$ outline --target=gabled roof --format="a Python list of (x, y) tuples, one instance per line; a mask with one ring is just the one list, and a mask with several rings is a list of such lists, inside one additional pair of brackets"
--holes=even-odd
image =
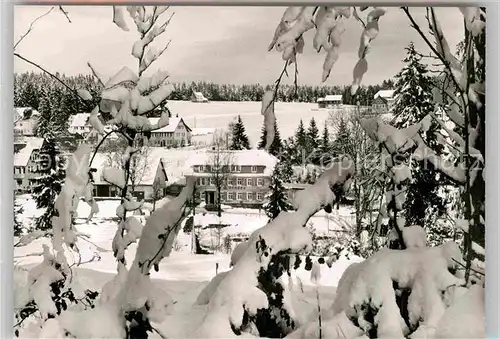
[(197, 92), (193, 91), (193, 95), (194, 95), (196, 99), (206, 99), (202, 92)]
[[(182, 118), (176, 118), (178, 117), (175, 118), (169, 118), (169, 123), (167, 126), (163, 127), (160, 129), (152, 131), (152, 133), (164, 132), (168, 132), (173, 133), (181, 122), (190, 133), (192, 131), (190, 127), (186, 124)], [(156, 124), (159, 120), (161, 118), (148, 118), (151, 124)]]
[(14, 153), (14, 166), (19, 167), (26, 167), (33, 152), (33, 151), (41, 149), (43, 144), (44, 140), (43, 138), (33, 137), (24, 137), (22, 143), (26, 146), (17, 148), (17, 152)]
[(20, 120), (25, 119), (27, 111), (31, 111), (31, 116), (36, 115), (40, 115), (39, 112), (30, 107), (14, 107), (13, 118), (13, 122), (15, 123), (19, 121)]
[(374, 99), (375, 99), (380, 96), (381, 97), (385, 99), (391, 99), (395, 96), (394, 95), (395, 90), (380, 90), (374, 95)]

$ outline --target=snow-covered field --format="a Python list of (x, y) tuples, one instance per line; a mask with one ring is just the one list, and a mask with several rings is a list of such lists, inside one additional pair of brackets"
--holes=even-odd
[[(261, 113), (261, 102), (222, 102), (196, 103), (185, 101), (168, 101), (169, 108), (174, 115), (177, 114), (192, 128), (197, 132), (194, 134), (204, 134), (211, 129), (223, 129), (227, 127), (230, 122), (240, 115), (250, 139), (251, 145), (256, 145), (260, 139), (263, 120)], [(310, 120), (313, 116), (319, 128), (321, 129), (328, 118), (330, 110), (326, 109), (319, 109), (316, 103), (285, 103), (279, 102), (275, 104), (275, 113), (279, 126), (281, 138), (285, 139), (293, 135), (301, 119), (307, 127)], [(197, 136), (193, 139), (200, 142), (204, 136)]]

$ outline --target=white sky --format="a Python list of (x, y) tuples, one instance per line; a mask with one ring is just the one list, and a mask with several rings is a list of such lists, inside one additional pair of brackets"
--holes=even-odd
[[(166, 19), (171, 11), (175, 12), (172, 22), (158, 42), (158, 46), (172, 38), (171, 46), (152, 67), (169, 70), (172, 82), (205, 80), (218, 83), (249, 84), (253, 83), (272, 84), (281, 71), (283, 64), (280, 53), (276, 51), (268, 52), (267, 47), (274, 33), (275, 28), (285, 7), (173, 7), (164, 14)], [(90, 61), (102, 74), (111, 75), (125, 65), (137, 69), (136, 60), (130, 54), (133, 42), (139, 37), (130, 20), (131, 32), (124, 32), (112, 23), (112, 8), (108, 6), (64, 6), (71, 18), (72, 24), (57, 9), (36, 23), (32, 32), (15, 50), (21, 55), (42, 65), (51, 71), (71, 75), (90, 72), (86, 64)], [(392, 7), (380, 20), (380, 34), (372, 43), (372, 48), (368, 58), (369, 69), (363, 80), (363, 84), (377, 84), (397, 73), (401, 68), (405, 52), (404, 47), (413, 40), (418, 50), (424, 53), (428, 51), (424, 43), (410, 26), (405, 14), (398, 8)], [(347, 21), (340, 56), (326, 84), (345, 85), (351, 83), (353, 67), (357, 61), (357, 52), (362, 26), (352, 18)], [(306, 47), (303, 55), (298, 55), (299, 84), (320, 85), (324, 53), (317, 54), (312, 47), (312, 30), (306, 37)], [(457, 8), (449, 7), (435, 10), (452, 49), (463, 37), (463, 17)], [(14, 43), (27, 30), (32, 20), (48, 10), (51, 6), (16, 6), (14, 18)], [(425, 8), (411, 8), (412, 12), (427, 34), (428, 30), (425, 20)], [(15, 72), (33, 70), (32, 66), (16, 58), (14, 62)]]

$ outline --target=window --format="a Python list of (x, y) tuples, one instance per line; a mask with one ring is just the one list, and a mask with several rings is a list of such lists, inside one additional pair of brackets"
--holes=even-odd
[(238, 192), (237, 195), (237, 200), (243, 200), (243, 192)]
[(204, 166), (202, 165), (199, 166), (199, 171), (202, 172), (204, 171)]
[(198, 172), (199, 171), (199, 167), (197, 166), (193, 166), (193, 170), (194, 172)]
[(247, 192), (247, 200), (251, 201), (252, 199), (253, 201), (253, 193), (249, 192)]
[(251, 166), (251, 171), (252, 173), (256, 173), (257, 171), (257, 166)]
[(234, 197), (235, 193), (233, 192), (228, 192), (228, 199), (229, 201), (234, 200)]
[(263, 199), (263, 193), (261, 192), (257, 192), (257, 199), (258, 201), (262, 201)]
[(210, 185), (213, 186), (215, 185), (215, 178), (211, 177), (210, 180)]
[(252, 186), (253, 182), (252, 184), (252, 178), (247, 178), (247, 186)]
[(237, 186), (243, 186), (243, 178), (237, 178)]
[(200, 200), (203, 201), (205, 197), (205, 192), (201, 192), (199, 193), (200, 197)]
[(234, 183), (234, 179), (232, 178), (227, 178), (226, 183), (227, 181), (227, 186), (231, 187), (231, 185), (232, 187)]
[(260, 187), (264, 185), (264, 181), (263, 178), (257, 178), (257, 186), (261, 186)]

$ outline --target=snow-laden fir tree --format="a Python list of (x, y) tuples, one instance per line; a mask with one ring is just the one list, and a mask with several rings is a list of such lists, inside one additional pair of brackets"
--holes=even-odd
[(326, 165), (331, 161), (332, 151), (332, 146), (331, 144), (329, 132), (327, 124), (325, 123), (319, 145), (320, 157), (320, 165)]
[(295, 133), (293, 138), (293, 142), (289, 144), (291, 150), (293, 150), (293, 156), (292, 160), (295, 165), (304, 165), (304, 161), (307, 156), (307, 141), (308, 141), (306, 129), (305, 128), (302, 119), (301, 119), (298, 127)]
[(316, 123), (316, 122), (314, 118), (315, 117), (311, 118), (310, 123), (308, 129), (306, 133), (307, 143), (307, 153), (310, 157), (310, 161), (316, 165), (319, 161), (319, 154), (317, 154), (319, 147), (320, 143), (319, 130)]
[(22, 222), (21, 220), (20, 222), (19, 216), (24, 210), (22, 204), (18, 201), (17, 200), (15, 194), (14, 196), (14, 231), (13, 235), (15, 236), (19, 236), (23, 233), (23, 229), (25, 229), (25, 227)]
[[(278, 157), (281, 153), (283, 150), (283, 146), (280, 135), (279, 129), (276, 120), (274, 124), (275, 135), (272, 143), (268, 151), (271, 154)], [(266, 144), (267, 133), (266, 128), (264, 123), (260, 140), (258, 144), (258, 149), (264, 149)]]
[(265, 202), (263, 206), (267, 216), (272, 220), (278, 216), (281, 211), (285, 211), (292, 210), (293, 208), (288, 198), (286, 190), (283, 184), (282, 173), (282, 166), (279, 162), (275, 168), (271, 177), (271, 180), (269, 188), (270, 189), (269, 193), (265, 196)]
[(348, 148), (350, 136), (349, 125), (347, 118), (339, 116), (336, 124), (335, 139), (332, 144), (332, 150), (335, 156), (343, 155), (344, 154), (348, 154), (347, 148)]
[(247, 135), (246, 134), (245, 127), (242, 120), (239, 114), (237, 120), (232, 126), (231, 131), (231, 143), (229, 147), (230, 150), (241, 150), (250, 149), (250, 143)]
[[(421, 57), (414, 46), (411, 42), (406, 49), (407, 55), (404, 60), (405, 66), (396, 76), (396, 81), (394, 117), (391, 124), (398, 128), (405, 128), (420, 121), (435, 110), (432, 91), (434, 87), (433, 80), (429, 75), (427, 66), (421, 62)], [(439, 188), (443, 185), (445, 178), (436, 170), (432, 164), (421, 161), (412, 160), (411, 168), (412, 174), (412, 179), (408, 186), (407, 196), (404, 208), (407, 225), (420, 225), (430, 230), (436, 223), (438, 218), (446, 212), (445, 201), (439, 194)], [(424, 134), (422, 131), (422, 137), (426, 144), (440, 157), (443, 153), (443, 146), (436, 139), (436, 134), (440, 131), (440, 126), (436, 121), (432, 120), (428, 130)]]
[(56, 140), (57, 136), (54, 132), (49, 130), (44, 133), (44, 142), (40, 151), (40, 160), (37, 161), (37, 168), (40, 175), (36, 177), (32, 192), (37, 208), (41, 209), (45, 209), (44, 213), (40, 216), (36, 218), (35, 227), (41, 230), (48, 230), (52, 228), (52, 218), (56, 213), (55, 205), (54, 203), (57, 196), (61, 191), (61, 188), (65, 178), (64, 159), (62, 158), (60, 150)]

